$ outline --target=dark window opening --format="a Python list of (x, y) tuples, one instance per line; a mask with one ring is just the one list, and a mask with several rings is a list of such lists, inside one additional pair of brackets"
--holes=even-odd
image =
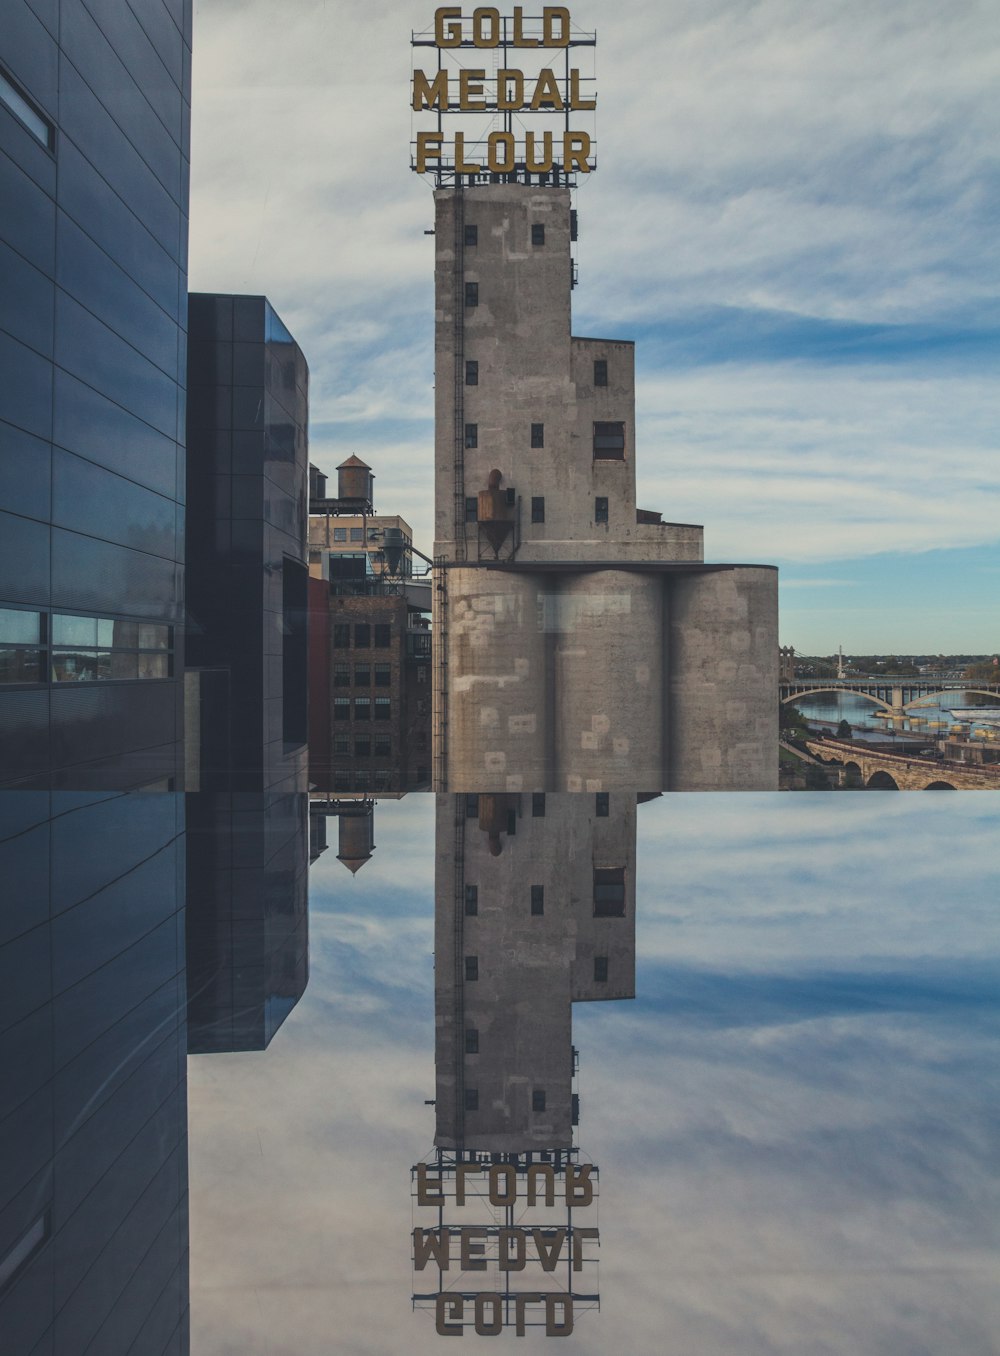
[(376, 734), (374, 742), (374, 753), (376, 757), (391, 757), (391, 740), (389, 736), (384, 734)]
[(514, 488), (508, 488), (505, 493), (505, 499), (507, 507), (513, 507), (516, 503), (516, 496)]
[(349, 624), (334, 624), (333, 629), (333, 645), (337, 648), (348, 648), (350, 645), (350, 640), (351, 628)]
[(513, 836), (516, 834), (517, 822), (517, 815), (514, 809), (507, 810), (507, 820), (506, 829), (508, 836)]
[(478, 448), (478, 425), (474, 423), (467, 423), (465, 426), (465, 448)]
[(546, 800), (545, 793), (532, 793), (532, 817), (544, 817), (546, 812)]
[(607, 524), (609, 521), (609, 501), (607, 497), (595, 497), (595, 524)]
[(478, 227), (474, 224), (466, 224), (464, 227), (464, 243), (466, 247), (476, 247), (478, 244)]
[(474, 955), (464, 957), (465, 973), (465, 977), (466, 981), (477, 981), (479, 977), (478, 968), (478, 957)]
[(391, 665), (385, 661), (374, 665), (374, 681), (376, 686), (384, 687), (391, 685)]
[(391, 642), (391, 624), (385, 623), (378, 623), (374, 625), (374, 644), (376, 648), (388, 648)]
[(533, 246), (541, 246), (545, 244), (545, 228), (544, 224), (532, 224), (531, 229), (531, 242)]
[(350, 665), (345, 663), (336, 663), (333, 669), (333, 685), (336, 687), (350, 686)]
[(466, 308), (478, 307), (479, 301), (479, 294), (478, 283), (474, 282), (465, 282), (465, 304)]
[(594, 375), (593, 382), (594, 386), (606, 387), (608, 384), (608, 366), (606, 360), (594, 360)]
[(479, 1033), (477, 1028), (467, 1028), (465, 1032), (465, 1054), (479, 1054)]
[(467, 360), (465, 366), (465, 384), (468, 386), (476, 386), (479, 382), (479, 365), (477, 360)]
[(354, 751), (355, 757), (362, 758), (366, 758), (370, 756), (371, 752), (371, 741), (369, 737), (364, 736), (355, 738)]
[(479, 798), (477, 793), (466, 794), (465, 801), (465, 812), (466, 818), (477, 818), (479, 813)]
[(476, 523), (478, 520), (478, 501), (476, 496), (470, 496), (465, 498), (465, 521), (468, 523)]
[(570, 240), (574, 242), (578, 240), (578, 213), (576, 209), (571, 209), (570, 214)]
[(545, 504), (544, 497), (532, 497), (531, 502), (531, 523), (545, 523)]
[(478, 916), (478, 885), (465, 885), (465, 912), (466, 916)]
[(371, 643), (370, 634), (370, 625), (366, 623), (364, 624), (356, 624), (354, 628), (354, 643), (356, 648), (369, 648)]
[(606, 421), (593, 423), (593, 459), (612, 460), (625, 460), (625, 426), (623, 421)]
[(530, 444), (531, 448), (544, 448), (544, 424), (540, 423), (531, 423)]
[(370, 666), (367, 662), (354, 665), (354, 686), (369, 686), (371, 679), (371, 670)]
[(391, 701), (390, 697), (376, 696), (375, 701), (374, 716), (375, 720), (380, 721), (389, 720), (391, 717)]
[(595, 796), (595, 815), (598, 817), (609, 817), (609, 793), (603, 792), (598, 792)]
[(571, 1096), (571, 1124), (574, 1126), (579, 1126), (580, 1104), (579, 1094), (573, 1093)]
[(371, 705), (371, 698), (367, 697), (356, 697), (354, 700), (354, 719), (357, 721), (366, 721), (370, 720)]
[(544, 885), (532, 885), (530, 888), (531, 912), (532, 916), (540, 916), (544, 914)]
[(546, 1108), (546, 1094), (544, 1090), (534, 1089), (532, 1093), (532, 1112), (544, 1112)]
[(464, 1109), (467, 1111), (474, 1111), (478, 1110), (479, 1101), (478, 1100), (478, 1089), (472, 1088), (466, 1088), (464, 1092)]
[(606, 982), (608, 979), (608, 958), (605, 956), (594, 956), (594, 982)]
[(625, 867), (617, 868), (594, 868), (594, 916), (599, 917), (625, 917)]

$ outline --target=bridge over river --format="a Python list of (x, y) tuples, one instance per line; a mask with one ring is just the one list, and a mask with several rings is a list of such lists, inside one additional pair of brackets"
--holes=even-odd
[(894, 715), (901, 717), (910, 709), (948, 692), (981, 694), (995, 698), (1000, 705), (1000, 682), (973, 682), (961, 679), (952, 680), (886, 677), (881, 679), (832, 679), (783, 681), (779, 683), (780, 700), (783, 704), (792, 703), (798, 699), (820, 693), (850, 693), (864, 697)]
[(886, 751), (867, 745), (832, 739), (805, 740), (805, 746), (814, 757), (825, 763), (840, 763), (849, 771), (853, 769), (865, 789), (931, 790), (936, 789), (983, 789), (1000, 790), (1000, 764), (967, 764)]

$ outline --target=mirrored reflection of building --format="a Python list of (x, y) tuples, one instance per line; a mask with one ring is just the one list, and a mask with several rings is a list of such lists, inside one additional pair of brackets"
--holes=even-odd
[(187, 964), (189, 1049), (191, 1053), (265, 1049), (304, 992), (308, 981), (308, 799), (304, 793), (245, 793), (196, 793), (187, 797)]
[(180, 794), (0, 792), (0, 869), (4, 883), (4, 907), (0, 914), (0, 1047), (4, 1076), (0, 1083), (0, 1347), (5, 1353), (168, 1352), (181, 1356), (188, 1351), (186, 1047), (184, 925), (184, 803)]
[(583, 1156), (576, 1134), (582, 1113), (574, 1081), (579, 1061), (572, 1034), (572, 1003), (635, 997), (636, 794), (616, 791), (587, 794), (491, 793), (438, 796), (435, 902), (435, 1154), (414, 1169), (414, 1304), (434, 1308), (439, 1332), (544, 1326), (547, 1333), (568, 1335), (581, 1311), (600, 1306), (596, 1274), (598, 1169)]

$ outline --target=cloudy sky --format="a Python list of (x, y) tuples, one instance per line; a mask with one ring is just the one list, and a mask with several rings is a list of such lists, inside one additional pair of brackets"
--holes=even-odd
[[(595, 1), (571, 7), (575, 25), (598, 31), (598, 172), (578, 190), (580, 284), (573, 296), (575, 332), (636, 339), (639, 499), (674, 520), (706, 523), (706, 558), (781, 565), (781, 641), (803, 651), (994, 651), (998, 645), (997, 317), (1000, 112), (998, 18), (994, 0), (829, 0), (629, 0), (627, 7)], [(195, 0), (191, 289), (266, 293), (305, 350), (312, 372), (312, 459), (328, 472), (353, 451), (374, 465), (380, 510), (405, 513), (425, 547), (430, 546), (433, 443), (432, 191), (409, 170), (409, 32), (429, 26), (435, 7), (390, 0), (283, 0), (278, 21), (273, 0)]]

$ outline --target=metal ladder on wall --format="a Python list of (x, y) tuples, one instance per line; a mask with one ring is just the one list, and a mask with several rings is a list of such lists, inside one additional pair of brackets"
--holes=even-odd
[(454, 794), (454, 950), (453, 954), (455, 1003), (453, 1037), (454, 1041), (456, 1078), (455, 1082), (457, 1147), (464, 1147), (465, 1129), (464, 988), (465, 984), (464, 961), (465, 871), (465, 827), (466, 815), (464, 795)]

